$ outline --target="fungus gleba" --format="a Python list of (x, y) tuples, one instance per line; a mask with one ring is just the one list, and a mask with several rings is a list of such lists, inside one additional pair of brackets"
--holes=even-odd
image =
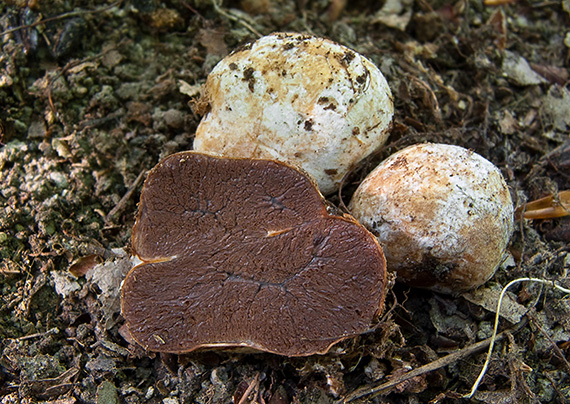
[[(350, 204), (354, 214), (374, 235), (349, 215), (337, 216), (328, 214), (323, 196), (335, 190), (347, 172), (386, 141), (393, 111), (390, 89), (380, 71), (362, 55), (330, 41), (306, 35), (278, 33), (265, 37), (230, 54), (216, 66), (208, 78), (201, 104), (209, 110), (199, 125), (193, 151), (168, 156), (151, 171), (144, 185), (132, 239), (133, 252), (143, 261), (127, 275), (122, 288), (122, 310), (132, 337), (151, 351), (182, 353), (209, 347), (242, 347), (294, 357), (327, 352), (335, 343), (367, 330), (382, 309), (386, 285), (386, 263), (380, 242), (388, 252), (388, 267), (407, 283), (444, 292), (455, 292), (477, 286), (491, 277), (512, 231), (512, 202), (499, 171), (482, 157), (455, 146), (422, 145), (403, 150), (379, 166), (361, 185)], [(428, 216), (437, 214), (443, 222), (436, 228)], [(494, 249), (471, 254), (472, 246)], [(499, 220), (485, 225), (488, 215)]]
[(374, 236), (351, 217), (329, 215), (324, 200), (311, 179), (287, 164), (275, 161), (217, 157), (193, 152), (184, 152), (168, 156), (150, 172), (143, 188), (131, 246), (143, 263), (130, 270), (122, 286), (122, 312), (132, 336), (145, 350), (183, 353), (206, 347), (243, 347), (290, 356), (302, 356), (327, 352), (334, 343), (366, 331), (383, 306), (386, 278), (384, 255)]

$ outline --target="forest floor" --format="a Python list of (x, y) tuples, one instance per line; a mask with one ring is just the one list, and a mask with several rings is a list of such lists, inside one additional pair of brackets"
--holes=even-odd
[[(479, 153), (501, 169), (517, 205), (570, 188), (570, 1), (489, 1), (361, 0), (245, 0), (220, 3), (215, 0), (47, 1), (8, 0), (0, 3), (0, 350), (0, 404), (13, 403), (249, 403), (419, 403), (454, 402), (469, 391), (485, 360), (486, 339), (491, 335), (498, 293), (511, 279), (530, 277), (555, 280), (568, 287), (570, 222), (567, 218), (516, 222), (508, 258), (488, 284), (475, 293), (453, 297), (396, 285), (389, 293), (382, 320), (373, 332), (338, 343), (328, 354), (292, 359), (275, 355), (201, 352), (178, 356), (147, 353), (128, 338), (120, 312), (119, 285), (131, 266), (127, 251), (145, 173), (165, 156), (190, 149), (200, 117), (191, 109), (212, 66), (239, 45), (275, 31), (294, 31), (328, 37), (369, 57), (386, 76), (395, 100), (394, 122), (388, 144), (364, 165), (343, 192), (344, 201), (369, 169), (395, 151), (414, 143), (433, 142), (459, 145)], [(510, 288), (508, 309), (500, 324), (501, 333), (485, 377), (472, 401), (488, 403), (570, 403), (570, 303), (564, 293), (544, 285), (522, 282)]]

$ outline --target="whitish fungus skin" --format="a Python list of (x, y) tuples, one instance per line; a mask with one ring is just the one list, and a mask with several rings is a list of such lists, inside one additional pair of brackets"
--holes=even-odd
[(498, 168), (478, 154), (457, 146), (437, 144), (423, 144), (409, 147), (393, 155), (383, 162), (361, 183), (352, 200), (349, 208), (356, 219), (375, 234), (384, 249), (388, 269), (397, 273), (398, 280), (410, 285), (430, 289), (444, 293), (459, 293), (482, 285), (493, 275), (502, 258), (513, 230), (513, 204), (506, 184)]
[(197, 130), (194, 145), (195, 151), (212, 152), (229, 157), (269, 158), (287, 162), (301, 168), (315, 178), (322, 194), (330, 194), (338, 188), (343, 177), (353, 166), (385, 143), (393, 113), (393, 104), (390, 89), (383, 75), (373, 63), (356, 52), (329, 40), (308, 35), (285, 33), (277, 33), (262, 38), (235, 51), (220, 62), (210, 74), (204, 88), (202, 102), (209, 105), (209, 111), (203, 118)]

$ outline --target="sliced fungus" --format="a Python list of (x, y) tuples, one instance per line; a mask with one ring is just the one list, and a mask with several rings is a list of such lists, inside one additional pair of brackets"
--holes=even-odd
[(152, 170), (144, 184), (132, 241), (133, 249), (143, 262), (129, 273), (122, 288), (122, 311), (134, 340), (150, 351), (183, 353), (206, 347), (243, 347), (290, 356), (302, 356), (327, 352), (333, 344), (367, 330), (383, 305), (385, 281), (385, 258), (375, 238), (352, 218), (329, 215), (315, 184), (304, 175), (286, 164), (269, 160), (231, 159), (185, 151), (168, 157)]

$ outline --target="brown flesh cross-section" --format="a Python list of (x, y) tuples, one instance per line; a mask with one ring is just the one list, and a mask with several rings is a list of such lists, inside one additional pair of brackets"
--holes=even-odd
[(132, 247), (143, 262), (129, 273), (122, 286), (122, 311), (134, 340), (150, 351), (183, 353), (206, 347), (244, 347), (290, 356), (301, 356), (327, 352), (332, 345), (346, 338), (366, 331), (382, 306), (385, 292), (385, 259), (375, 237), (352, 218), (328, 215), (322, 198), (312, 181), (292, 167), (275, 161), (217, 157), (191, 152), (184, 152), (167, 157), (151, 171), (143, 188), (136, 224), (133, 230)]

